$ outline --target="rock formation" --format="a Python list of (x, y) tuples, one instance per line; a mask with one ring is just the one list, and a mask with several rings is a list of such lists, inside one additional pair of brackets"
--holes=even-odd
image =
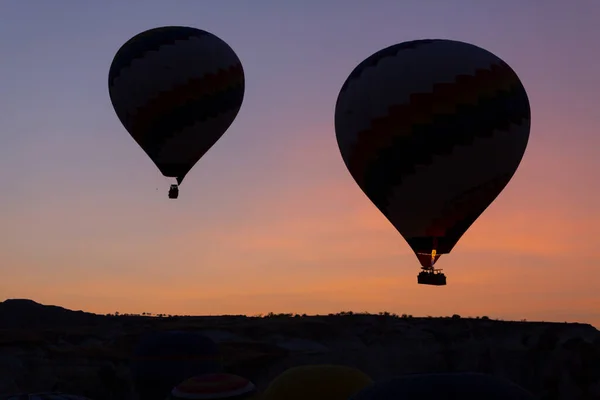
[(88, 396), (95, 400), (122, 400), (134, 398), (128, 366), (130, 354), (140, 335), (151, 330), (192, 330), (201, 332), (219, 344), (226, 370), (250, 378), (261, 388), (287, 367), (304, 364), (337, 363), (357, 367), (377, 380), (408, 373), (423, 372), (468, 371), (484, 372), (507, 378), (529, 390), (543, 399), (600, 400), (600, 333), (590, 325), (565, 323), (506, 322), (480, 318), (419, 318), (347, 313), (325, 316), (289, 316), (247, 317), (243, 316), (189, 317), (104, 316), (41, 305), (29, 300), (8, 300), (0, 304), (0, 393), (55, 390)]

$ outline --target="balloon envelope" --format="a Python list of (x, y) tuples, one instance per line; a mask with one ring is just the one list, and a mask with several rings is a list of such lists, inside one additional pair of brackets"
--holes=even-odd
[(188, 379), (176, 386), (172, 391), (168, 399), (186, 399), (190, 400), (195, 399), (225, 400), (230, 399), (240, 400), (253, 399), (257, 391), (256, 387), (250, 380), (233, 374), (223, 373), (216, 373), (202, 375)]
[(108, 79), (109, 95), (118, 118), (133, 138), (156, 165), (164, 176), (177, 178), (179, 184), (195, 164), (216, 142), (230, 126), (240, 110), (244, 95), (245, 81), (242, 65), (236, 54), (228, 44), (209, 32), (189, 27), (168, 26), (148, 30), (133, 37), (118, 50), (111, 64)]
[(274, 379), (262, 395), (261, 400), (347, 400), (349, 396), (372, 383), (372, 379), (362, 372), (354, 368), (338, 365), (309, 365), (290, 368)]
[(153, 333), (146, 335), (140, 340), (133, 353), (131, 368), (132, 375), (136, 390), (145, 399), (155, 398), (164, 399), (174, 386), (186, 379), (201, 374), (218, 372), (222, 369), (218, 347), (211, 339), (198, 333), (181, 331), (166, 331)]
[(483, 399), (494, 400), (535, 400), (532, 395), (517, 385), (488, 375), (476, 373), (443, 373), (441, 374), (420, 374), (408, 375), (376, 383), (362, 390), (354, 396), (350, 397), (350, 400), (450, 400), (456, 399), (467, 400), (479, 400)]
[(449, 253), (464, 233), (500, 193), (515, 173), (527, 146), (530, 128), (530, 105), (525, 89), (515, 72), (502, 60), (488, 51), (470, 44), (449, 40), (418, 40), (397, 44), (377, 52), (358, 65), (344, 83), (337, 100), (335, 111), (335, 127), (337, 140), (342, 157), (350, 173), (367, 196), (408, 242), (423, 266), (430, 266), (443, 254)]

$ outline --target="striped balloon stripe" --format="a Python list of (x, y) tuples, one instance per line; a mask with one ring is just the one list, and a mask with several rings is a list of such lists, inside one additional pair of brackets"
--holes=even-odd
[[(396, 52), (395, 56), (390, 55), (381, 59), (375, 66), (365, 68), (359, 78), (348, 84), (346, 90), (340, 92), (336, 106), (336, 130), (342, 131), (343, 135), (337, 137), (343, 155), (351, 153), (360, 132), (371, 129), (373, 121), (388, 116), (390, 112), (390, 107), (411, 103), (416, 94), (433, 92), (436, 86), (445, 83), (454, 83), (459, 75), (475, 75), (479, 69), (486, 69), (499, 61), (494, 55), (485, 51), (474, 51), (475, 47), (449, 41), (430, 41), (417, 46), (410, 46), (406, 49)], [(384, 49), (382, 53), (390, 53), (390, 49)], [(391, 48), (403, 47), (403, 44)]]
[[(214, 35), (204, 32), (199, 36), (193, 34), (196, 29), (181, 27), (173, 27), (168, 30), (159, 30), (157, 33), (167, 35), (173, 29), (174, 33), (190, 31), (190, 38), (186, 41), (171, 42), (165, 41), (159, 42), (162, 46), (155, 48), (152, 41), (145, 43), (143, 34), (138, 35), (121, 47), (115, 56), (109, 74), (109, 91), (117, 113), (125, 125), (131, 125), (130, 118), (135, 118), (140, 108), (145, 107), (148, 100), (156, 100), (175, 88), (191, 84), (205, 76), (213, 76), (232, 69), (241, 69), (241, 64), (234, 51), (223, 41)], [(138, 47), (147, 46), (146, 52), (136, 51), (135, 59), (130, 59), (129, 46)], [(210, 81), (203, 79), (202, 83), (210, 85)], [(238, 71), (241, 76), (243, 81), (243, 71)]]
[(256, 392), (256, 388), (254, 384), (247, 379), (236, 375), (224, 373), (216, 373), (214, 374), (208, 374), (195, 377), (189, 379), (176, 386), (171, 393), (171, 398), (178, 399), (237, 399), (245, 399), (253, 396)]
[(482, 204), (489, 204), (493, 201), (506, 185), (512, 176), (509, 173), (495, 178), (457, 197), (446, 202), (445, 206), (441, 213), (426, 230), (426, 235), (434, 237), (443, 237), (449, 234), (452, 227), (457, 226), (461, 220), (470, 219), (474, 220), (487, 208)]
[[(238, 98), (243, 95), (244, 81), (243, 76), (243, 72), (241, 64), (237, 64), (226, 69), (222, 69), (215, 73), (210, 73), (198, 78), (191, 78), (182, 84), (174, 86), (167, 91), (163, 91), (160, 96), (154, 97), (144, 105), (136, 109), (135, 119), (132, 120), (128, 127), (130, 132), (134, 138), (139, 141), (143, 141), (145, 133), (149, 131), (157, 116), (162, 116), (180, 108), (191, 102), (204, 100), (213, 98), (220, 95), (227, 94), (232, 91), (237, 91), (238, 95), (237, 102), (242, 101)], [(209, 118), (209, 114), (193, 116), (195, 120), (203, 120)], [(177, 128), (172, 128), (173, 133), (177, 132)]]
[[(143, 58), (133, 60), (128, 67), (119, 71), (109, 88), (110, 94), (117, 109), (121, 111), (120, 118), (128, 115), (122, 111), (134, 110), (145, 105), (148, 100), (156, 97), (176, 86), (184, 84), (191, 78), (197, 78), (207, 74), (214, 74), (222, 69), (226, 69), (239, 63), (237, 57), (227, 45), (215, 36), (207, 35), (201, 39), (193, 38), (188, 41), (164, 46), (157, 51), (151, 51), (145, 54)], [(114, 59), (120, 58), (118, 52)]]
[[(149, 120), (144, 120), (142, 116), (138, 119), (144, 127), (143, 133), (138, 133), (138, 141), (151, 157), (156, 157), (162, 146), (168, 139), (179, 134), (183, 130), (187, 127), (195, 124), (218, 116), (232, 110), (239, 111), (239, 105), (243, 99), (244, 89), (244, 85), (239, 85), (216, 93), (196, 98), (190, 98), (184, 103), (175, 108), (169, 110), (164, 109), (154, 115), (148, 114)], [(204, 140), (213, 144), (211, 138), (201, 136)], [(199, 135), (205, 135), (200, 131), (195, 133)], [(141, 132), (137, 130), (133, 132)]]
[(113, 85), (114, 81), (118, 76), (121, 71), (129, 67), (134, 60), (141, 59), (149, 52), (154, 51), (158, 51), (162, 46), (175, 44), (179, 41), (186, 41), (192, 38), (201, 38), (208, 35), (213, 36), (210, 33), (199, 29), (183, 27), (174, 27), (166, 26), (152, 29), (143, 32), (135, 36), (126, 42), (118, 51), (118, 55), (113, 62), (109, 75), (109, 86)]
[[(415, 252), (425, 254), (430, 253), (432, 249), (436, 249), (437, 255), (436, 261), (443, 254), (449, 253), (468, 229), (501, 192), (511, 179), (512, 174), (507, 174), (495, 178), (476, 188), (470, 190), (457, 198), (447, 202), (437, 218), (424, 227), (425, 236), (416, 237), (404, 236), (408, 243)], [(430, 259), (419, 259), (424, 267), (431, 264)]]
[[(402, 183), (394, 188), (389, 201), (394, 206), (388, 207), (386, 215), (413, 247), (419, 251), (430, 251), (434, 249), (441, 253), (449, 252), (476, 218), (473, 214), (484, 210), (490, 203), (481, 203), (477, 206), (472, 205), (471, 213), (452, 227), (447, 227), (445, 237), (427, 236), (440, 218), (451, 209), (449, 205), (462, 195), (496, 179), (500, 182), (505, 175), (507, 180), (514, 174), (514, 170), (506, 166), (516, 166), (520, 162), (524, 146), (513, 138), (525, 140), (528, 127), (520, 126), (490, 137), (477, 139), (472, 145), (456, 147), (452, 156), (436, 156), (432, 164), (418, 167), (414, 175), (405, 175)], [(476, 195), (471, 201), (486, 201)], [(438, 242), (438, 246), (432, 246), (435, 238)]]
[[(495, 120), (493, 110), (502, 108), (503, 100), (510, 103), (510, 99), (495, 98), (485, 102), (489, 113), (481, 113), (481, 118), (469, 117), (474, 114), (466, 111), (462, 114), (436, 118), (436, 123), (418, 127), (413, 136), (403, 140), (397, 139), (392, 146), (379, 152), (379, 158), (366, 167), (366, 177), (362, 186), (369, 197), (387, 217), (398, 205), (390, 200), (394, 197), (392, 193), (401, 189), (403, 181), (408, 175), (417, 173), (417, 168), (433, 164), (435, 156), (449, 157), (459, 145), (463, 151), (469, 145), (472, 152), (482, 151), (476, 138), (492, 137), (498, 134), (498, 128), (506, 124), (506, 120)], [(497, 173), (508, 174), (508, 178), (503, 180), (504, 184), (489, 196), (490, 200), (480, 210), (474, 209), (471, 218), (462, 221), (467, 225), (450, 235), (450, 226), (438, 226), (438, 235), (442, 230), (446, 233), (440, 236), (440, 246), (436, 250), (442, 254), (450, 251), (466, 230), (500, 192), (509, 181), (516, 169), (516, 164), (507, 164), (508, 171), (501, 169)], [(529, 116), (516, 114), (512, 122), (528, 125)], [(491, 176), (483, 179), (495, 180), (496, 176), (492, 165), (495, 161), (491, 153), (489, 163)], [(450, 184), (441, 179), (430, 183), (440, 186), (440, 191), (444, 192), (444, 186)], [(469, 158), (454, 161), (466, 163), (460, 170), (468, 169)], [(435, 135), (439, 132), (457, 132), (452, 135)], [(523, 148), (516, 148), (521, 152), (515, 156), (521, 158)], [(507, 134), (515, 134), (512, 130), (507, 129)], [(441, 207), (448, 209), (448, 204)], [(514, 158), (507, 155), (508, 160)], [(427, 229), (431, 234), (432, 228)], [(426, 225), (431, 224), (424, 220)]]
[[(194, 38), (184, 42), (163, 46), (157, 51), (151, 51), (145, 54), (143, 58), (133, 60), (127, 68), (117, 71), (111, 71), (117, 74), (109, 88), (110, 94), (116, 108), (121, 111), (118, 116), (122, 119), (131, 111), (144, 106), (147, 101), (161, 95), (176, 86), (181, 86), (191, 79), (199, 78), (205, 75), (216, 74), (221, 70), (226, 70), (241, 63), (238, 57), (228, 45), (214, 35), (206, 35), (202, 39)], [(114, 59), (120, 58), (118, 52)]]
[(385, 58), (398, 56), (396, 55), (404, 50), (412, 49), (440, 41), (435, 39), (425, 39), (421, 40), (418, 40), (406, 42), (391, 46), (373, 54), (360, 63), (351, 73), (343, 85), (340, 91), (342, 93), (346, 91), (349, 85), (360, 78), (364, 71), (370, 68), (376, 67), (379, 62)]
[[(523, 115), (518, 107), (516, 114), (511, 113), (511, 105), (515, 100), (528, 101), (519, 98), (523, 91), (510, 68), (506, 65), (495, 65), (487, 70), (479, 70), (475, 76), (459, 76), (453, 84), (445, 83), (436, 85), (431, 93), (416, 93), (412, 95), (410, 103), (390, 106), (388, 115), (372, 121), (371, 129), (359, 133), (357, 142), (349, 156), (349, 169), (355, 172), (354, 177), (361, 186), (365, 184), (363, 173), (369, 170), (369, 164), (380, 162), (385, 169), (387, 162), (380, 158), (384, 152), (396, 161), (400, 161), (403, 165), (402, 170), (394, 169), (398, 176), (413, 171), (417, 163), (422, 164), (424, 160), (430, 160), (432, 155), (437, 153), (450, 154), (452, 146), (463, 145), (472, 142), (474, 137), (491, 135), (497, 127), (506, 127), (510, 123), (521, 123), (523, 119), (530, 118), (528, 114)], [(479, 126), (475, 125), (474, 118), (479, 118)]]
[[(352, 171), (364, 171), (364, 177), (359, 175), (355, 178), (372, 199), (385, 213), (390, 205), (388, 201), (390, 193), (396, 186), (401, 185), (403, 178), (408, 174), (414, 174), (417, 166), (431, 164), (435, 155), (450, 155), (457, 146), (472, 146), (472, 151), (479, 151), (474, 143), (477, 138), (492, 137), (501, 127), (509, 128), (511, 123), (519, 125), (528, 123), (529, 115), (522, 114), (520, 109), (516, 109), (516, 113), (511, 113), (510, 104), (515, 101), (514, 96), (501, 95), (497, 97), (484, 100), (477, 106), (464, 106), (459, 113), (451, 115), (441, 115), (436, 117), (431, 124), (414, 125), (411, 136), (396, 136), (390, 146), (379, 151), (375, 160), (368, 164), (350, 165)], [(504, 115), (499, 111), (503, 109), (507, 111)]]
[[(493, 110), (503, 107), (510, 99), (500, 97), (486, 102), (479, 107), (480, 117), (466, 107), (463, 113), (439, 117), (431, 124), (416, 126), (413, 129), (414, 134), (407, 137), (396, 137), (392, 145), (379, 151), (376, 159), (363, 167), (366, 175), (359, 183), (374, 197), (374, 201), (386, 208), (388, 208), (387, 199), (393, 187), (401, 184), (403, 179), (406, 175), (415, 173), (417, 166), (431, 164), (435, 155), (451, 155), (456, 147), (472, 145), (472, 151), (477, 151), (475, 144), (476, 139), (494, 136), (500, 127), (512, 119), (514, 124), (521, 124), (528, 120), (528, 116), (516, 114), (508, 119), (500, 119), (494, 118)], [(385, 176), (385, 185), (380, 182), (381, 176)], [(443, 135), (446, 131), (453, 134)]]
[[(225, 131), (231, 124), (232, 119), (235, 117), (236, 111), (228, 111), (208, 120), (203, 121), (199, 121), (183, 129), (176, 135), (172, 136), (162, 143), (156, 155), (152, 158), (159, 167), (160, 171), (166, 176), (176, 176), (178, 171), (184, 167), (193, 164), (203, 156), (214, 144), (221, 136), (219, 133)], [(200, 136), (198, 132), (204, 132)]]

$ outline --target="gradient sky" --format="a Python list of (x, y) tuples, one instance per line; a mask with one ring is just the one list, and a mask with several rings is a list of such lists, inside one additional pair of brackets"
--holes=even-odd
[[(101, 313), (118, 311), (189, 314), (251, 314), (273, 312), (326, 313), (344, 310), (432, 315), (486, 315), (497, 318), (588, 322), (600, 328), (600, 212), (599, 112), (600, 4), (597, 0), (551, 1), (504, 0), (326, 1), (185, 1), (103, 2), (5, 0), (0, 3), (0, 200), (0, 298), (30, 298), (39, 302)], [(532, 107), (532, 130), (529, 145), (519, 170), (502, 194), (437, 265), (448, 273), (447, 287), (422, 286), (415, 283), (420, 264), (404, 240), (364, 195), (348, 173), (337, 148), (333, 124), (334, 104), (343, 81), (359, 62), (380, 49), (399, 42), (423, 38), (446, 38), (470, 42), (496, 53), (516, 70), (528, 91)], [(167, 199), (169, 182), (125, 131), (114, 112), (108, 96), (107, 75), (113, 55), (124, 42), (141, 31), (163, 25), (189, 25), (210, 31), (230, 44), (243, 62), (247, 83), (244, 105), (232, 127), (187, 176), (178, 201)]]

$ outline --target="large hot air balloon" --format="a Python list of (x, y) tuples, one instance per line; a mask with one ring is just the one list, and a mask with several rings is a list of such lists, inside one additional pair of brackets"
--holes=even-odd
[(163, 331), (144, 335), (138, 343), (133, 352), (131, 367), (132, 376), (136, 391), (142, 400), (163, 400), (175, 386), (184, 380), (197, 375), (220, 372), (222, 368), (218, 346), (209, 338), (198, 333), (183, 331)]
[(262, 400), (347, 400), (349, 396), (368, 386), (372, 383), (371, 378), (361, 371), (351, 367), (339, 365), (305, 365), (291, 368), (282, 373), (272, 381), (261, 397)]
[(349, 400), (452, 400), (456, 399), (469, 400), (479, 400), (483, 399), (496, 400), (534, 400), (533, 395), (517, 385), (512, 383), (489, 375), (477, 373), (439, 373), (437, 374), (412, 374), (378, 382), (361, 390), (358, 394), (351, 396)]
[(507, 63), (488, 51), (473, 45), (457, 41), (436, 39), (410, 41), (394, 45), (377, 52), (358, 65), (343, 84), (335, 107), (335, 127), (337, 140), (342, 157), (350, 173), (367, 196), (401, 234), (416, 254), (422, 267), (417, 283), (446, 285), (446, 276), (433, 266), (441, 255), (449, 253), (465, 232), (507, 185), (518, 167), (526, 149), (530, 128), (530, 107), (527, 94), (519, 78)]
[(133, 37), (118, 50), (111, 64), (108, 81), (109, 93), (116, 114), (128, 132), (156, 165), (164, 176), (176, 178), (177, 183), (170, 186), (169, 198), (178, 198), (178, 187), (186, 175), (203, 155), (210, 149), (232, 124), (242, 105), (245, 86), (245, 78), (241, 62), (230, 46), (218, 37), (208, 32), (190, 27), (169, 26), (148, 30)]
[(188, 379), (178, 385), (172, 390), (170, 395), (166, 400), (177, 400), (181, 399), (192, 400), (248, 400), (255, 399), (257, 394), (257, 389), (253, 382), (245, 378), (236, 375), (225, 373), (215, 373), (202, 375)]

